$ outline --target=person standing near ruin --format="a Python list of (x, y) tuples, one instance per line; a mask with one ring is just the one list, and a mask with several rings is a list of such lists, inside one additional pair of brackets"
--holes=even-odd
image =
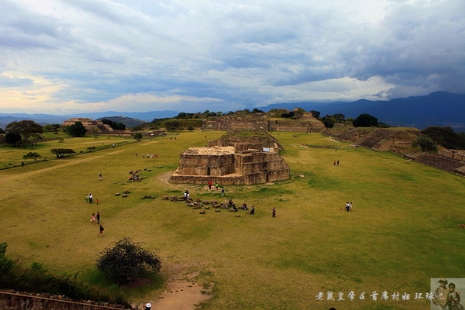
[(209, 180), (208, 185), (209, 190), (211, 190), (212, 185), (212, 181), (210, 181)]
[(225, 194), (225, 187), (223, 186), (221, 192), (221, 194), (224, 198)]

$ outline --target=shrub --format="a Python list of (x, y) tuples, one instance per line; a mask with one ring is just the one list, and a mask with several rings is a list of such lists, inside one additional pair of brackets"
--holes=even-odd
[(420, 146), (422, 151), (425, 152), (437, 152), (437, 147), (434, 141), (429, 137), (424, 135), (420, 135), (413, 143), (413, 147)]
[(107, 248), (101, 253), (102, 255), (97, 261), (97, 269), (103, 273), (107, 278), (118, 284), (125, 284), (130, 282), (135, 279), (149, 276), (150, 275), (159, 272), (161, 265), (160, 258), (156, 255), (147, 251), (139, 245), (134, 243), (128, 238), (124, 238), (115, 243), (115, 245), (111, 248)]

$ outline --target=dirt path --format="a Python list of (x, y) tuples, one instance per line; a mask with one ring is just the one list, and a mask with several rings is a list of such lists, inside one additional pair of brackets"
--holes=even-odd
[[(45, 173), (69, 166), (76, 165), (81, 163), (88, 162), (104, 157), (104, 156), (116, 154), (123, 151), (115, 151), (107, 154), (89, 157), (79, 158), (80, 159), (73, 158), (59, 163), (51, 167), (42, 168), (32, 171), (17, 174), (7, 175), (2, 175), (2, 181), (6, 182), (13, 181), (21, 179), (29, 178), (39, 174)], [(12, 168), (15, 169), (23, 169), (22, 167)], [(38, 162), (37, 165), (41, 165)], [(60, 161), (59, 159), (55, 161)]]
[(185, 266), (177, 265), (169, 267), (168, 275), (164, 275), (168, 278), (166, 289), (157, 297), (141, 301), (132, 304), (133, 308), (137, 310), (143, 310), (146, 303), (151, 303), (153, 309), (187, 310), (193, 310), (198, 309), (200, 303), (209, 299), (212, 297), (211, 292), (213, 284), (207, 286), (208, 288), (203, 287), (197, 283), (198, 272), (194, 272), (185, 274)]

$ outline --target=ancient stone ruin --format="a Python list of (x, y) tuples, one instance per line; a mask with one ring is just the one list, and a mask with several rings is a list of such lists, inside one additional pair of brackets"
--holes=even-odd
[(326, 129), (323, 123), (317, 119), (313, 117), (311, 113), (307, 112), (299, 113), (295, 119), (287, 119), (271, 120), (265, 115), (257, 115), (259, 116), (250, 115), (239, 117), (233, 117), (227, 116), (216, 118), (210, 118), (202, 121), (202, 130), (229, 130), (236, 129), (252, 131), (270, 131), (293, 132), (321, 132)]
[(279, 153), (279, 147), (277, 143), (268, 141), (253, 141), (253, 138), (238, 138), (244, 142), (237, 142), (238, 137), (226, 139), (211, 141), (207, 147), (192, 147), (188, 149), (181, 154), (178, 169), (171, 175), (170, 182), (177, 183), (208, 184), (208, 182), (217, 183), (224, 185), (237, 184), (251, 185), (289, 179), (290, 170), (289, 167)]

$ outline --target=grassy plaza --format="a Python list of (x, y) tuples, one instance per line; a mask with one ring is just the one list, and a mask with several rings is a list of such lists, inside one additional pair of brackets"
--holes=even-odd
[[(457, 225), (465, 223), (465, 188), (464, 178), (411, 161), (392, 153), (352, 147), (323, 135), (282, 132), (273, 134), (284, 148), (282, 155), (291, 168), (291, 177), (287, 181), (249, 186), (225, 186), (225, 197), (221, 197), (221, 190), (208, 190), (207, 185), (171, 184), (166, 180), (177, 167), (180, 154), (190, 146), (205, 146), (207, 141), (219, 138), (224, 132), (206, 131), (192, 131), (139, 141), (124, 137), (98, 138), (68, 138), (40, 143), (32, 149), (16, 149), (5, 146), (0, 147), (0, 166), (13, 168), (0, 170), (2, 189), (0, 227), (0, 242), (8, 242), (7, 256), (20, 258), (26, 266), (38, 261), (54, 273), (78, 274), (78, 278), (94, 285), (105, 285), (94, 267), (100, 251), (126, 236), (151, 251), (157, 251), (162, 259), (161, 276), (146, 287), (127, 287), (124, 292), (129, 300), (155, 299), (164, 291), (168, 276), (175, 273), (196, 275), (195, 280), (212, 297), (202, 304), (202, 309), (374, 309), (429, 309), (430, 278), (446, 277), (465, 278), (465, 230)], [(237, 213), (209, 210), (204, 215), (180, 202), (162, 200), (162, 196), (181, 196), (187, 188), (193, 199), (222, 201), (232, 199), (238, 205), (256, 206), (255, 216), (241, 210)], [(55, 160), (49, 150), (59, 147), (75, 149), (76, 155)], [(98, 238), (98, 225), (89, 222), (90, 215), (101, 212), (105, 235)], [(46, 160), (35, 163), (21, 159), (29, 151), (39, 152)], [(126, 182), (130, 170), (139, 170), (144, 179), (140, 182)], [(94, 197), (94, 204), (86, 204), (85, 196), (91, 192)], [(353, 211), (345, 212), (344, 206), (346, 201), (353, 202)], [(276, 219), (270, 216), (273, 206), (277, 211)], [(96, 146), (96, 151), (87, 152), (88, 146)], [(388, 300), (381, 299), (383, 292), (388, 292)], [(146, 154), (158, 154), (157, 158), (147, 158)], [(126, 191), (129, 197), (115, 196)], [(142, 199), (147, 194), (156, 199)], [(373, 300), (373, 292), (377, 292), (377, 301)]]

